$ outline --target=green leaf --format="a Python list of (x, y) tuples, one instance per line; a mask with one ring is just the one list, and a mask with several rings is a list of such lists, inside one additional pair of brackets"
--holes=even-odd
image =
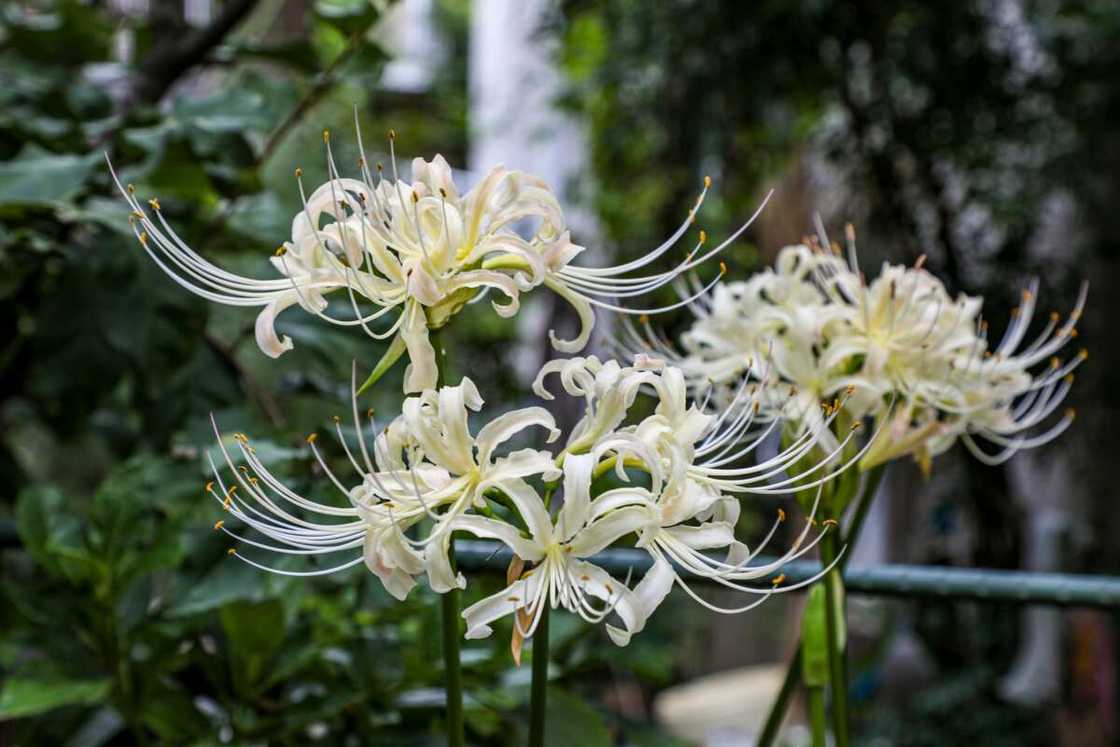
[(51, 154), (41, 149), (29, 146), (23, 150), (17, 158), (0, 164), (0, 208), (15, 206), (20, 207), (38, 207), (64, 204), (81, 192), (87, 179), (101, 156), (94, 154), (84, 156)]
[(280, 600), (270, 600), (257, 603), (241, 601), (223, 607), (220, 613), (221, 622), (232, 654), (235, 686), (243, 693), (250, 692), (253, 686), (261, 681), (265, 667), (284, 641), (286, 634), (284, 607)]
[(583, 747), (609, 747), (612, 743), (611, 736), (603, 719), (598, 711), (581, 699), (561, 689), (549, 687), (547, 696), (545, 742), (550, 747), (567, 747), (571, 745), (579, 745)]
[(369, 376), (359, 388), (357, 394), (361, 394), (376, 383), (393, 365), (401, 356), (405, 352), (406, 347), (404, 339), (399, 333), (394, 338), (390, 345)]
[(107, 679), (101, 680), (42, 680), (19, 678), (11, 678), (6, 681), (0, 694), (0, 720), (4, 720), (37, 715), (65, 706), (76, 705), (91, 705), (103, 701), (109, 693), (110, 683)]
[(817, 583), (811, 587), (802, 622), (802, 676), (807, 687), (821, 687), (827, 684), (829, 677), (827, 625), (826, 620), (826, 595), (824, 585)]
[(314, 11), (317, 17), (336, 28), (346, 35), (363, 33), (377, 20), (379, 15), (378, 10), (370, 0), (317, 0), (314, 5)]

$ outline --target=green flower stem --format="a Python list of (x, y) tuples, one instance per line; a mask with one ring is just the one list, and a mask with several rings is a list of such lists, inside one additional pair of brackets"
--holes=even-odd
[[(825, 592), (825, 609), (827, 636), (828, 659), (832, 700), (832, 713), (833, 729), (836, 747), (848, 747), (849, 737), (847, 684), (844, 662), (846, 644), (845, 621), (841, 619), (843, 615), (842, 607), (843, 603), (841, 591), (843, 587), (842, 576), (838, 568), (834, 568), (823, 580)], [(837, 551), (837, 538), (835, 532), (830, 532), (821, 541), (821, 555), (822, 565), (828, 565), (836, 559)]]
[[(773, 747), (800, 678), (802, 653), (799, 641), (795, 652), (787, 668), (785, 677), (769, 713), (762, 732), (757, 743), (758, 747)], [(837, 565), (841, 574), (846, 567), (860, 534), (871, 504), (885, 471), (885, 465), (879, 465), (867, 473), (850, 525), (841, 544), (847, 549)]]
[[(448, 742), (449, 747), (464, 747), (465, 741), (460, 643), (461, 635), (461, 591), (456, 587), (441, 596), (442, 637), (444, 664)], [(435, 351), (437, 362), (437, 387), (442, 386), (446, 379), (448, 357), (442, 343), (442, 329), (431, 332), (430, 341)], [(453, 577), (457, 572), (454, 547), (454, 534), (449, 543), (448, 555)]]
[[(544, 742), (547, 699), (547, 689), (549, 654), (549, 623), (550, 609), (546, 595), (540, 621), (532, 638), (532, 666), (531, 679), (529, 747), (543, 747)], [(546, 510), (550, 508), (553, 495), (558, 487), (558, 483), (546, 487), (543, 499)]]
[(826, 747), (826, 718), (824, 702), (824, 688), (818, 687), (808, 687), (807, 695), (812, 741), (813, 747)]
[(549, 625), (550, 609), (546, 603), (540, 621), (532, 639), (532, 669), (529, 736), (528, 747), (543, 747), (545, 734), (545, 721), (547, 702), (547, 688), (549, 657)]
[[(457, 587), (441, 595), (443, 645), (448, 741), (449, 747), (461, 747), (465, 746), (463, 710), (462, 677), (460, 655), (460, 622), (461, 592)], [(453, 574), (456, 570), (453, 541), (448, 552)]]

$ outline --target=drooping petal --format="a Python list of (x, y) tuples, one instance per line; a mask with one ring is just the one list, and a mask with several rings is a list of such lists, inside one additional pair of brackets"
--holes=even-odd
[(436, 387), (438, 372), (435, 353), (429, 339), (427, 322), (422, 306), (416, 302), (409, 302), (406, 306), (405, 317), (399, 333), (405, 344), (409, 357), (409, 363), (405, 371), (404, 390), (406, 394), (418, 393)]
[(627, 645), (633, 635), (641, 631), (646, 621), (660, 605), (671, 591), (676, 578), (676, 573), (672, 566), (662, 558), (658, 557), (650, 569), (634, 589), (633, 594), (636, 600), (634, 623), (632, 628), (619, 628), (608, 624), (607, 629), (613, 642), (621, 646)]
[(547, 442), (552, 443), (561, 434), (555, 426), (555, 419), (548, 411), (540, 407), (530, 407), (504, 413), (493, 419), (480, 429), (474, 442), (478, 451), (477, 460), (480, 465), (490, 464), (493, 451), (496, 447), (523, 430), (535, 426), (543, 427), (549, 431)]

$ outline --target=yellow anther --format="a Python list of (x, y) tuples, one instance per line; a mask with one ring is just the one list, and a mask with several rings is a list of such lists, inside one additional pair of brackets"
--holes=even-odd
[(214, 492), (213, 491), (213, 485), (214, 485), (213, 481), (209, 481), (205, 486), (205, 492), (210, 493)]
[(781, 574), (772, 580), (772, 586), (776, 587), (783, 583), (786, 577), (785, 574)]
[(704, 185), (706, 189), (711, 187), (712, 181), (711, 177), (706, 175), (704, 178)]
[(1022, 289), (1021, 295), (1023, 302), (1027, 302), (1027, 301), (1031, 300), (1032, 296), (1031, 290), (1026, 289)]
[(1069, 335), (1071, 339), (1075, 339), (1077, 338), (1079, 334), (1077, 329), (1073, 327), (1070, 331)]
[(1078, 358), (1083, 361), (1087, 359), (1089, 356), (1087, 349), (1082, 348), (1078, 353)]
[(236, 485), (232, 485), (227, 491), (227, 496), (232, 498), (233, 494), (237, 491), (238, 486)]
[(822, 521), (822, 525), (826, 527), (837, 526), (838, 524), (837, 520), (831, 518)]
[(388, 132), (388, 137), (391, 141), (396, 139), (396, 133), (394, 129), (390, 129)]
[(161, 208), (158, 198), (151, 198), (148, 202), (153, 209), (154, 210), (159, 211)]
[(247, 475), (248, 473), (248, 469), (245, 465), (241, 465), (240, 464), (239, 469), (242, 473)]
[(1065, 414), (1067, 418), (1071, 421), (1075, 419), (1076, 415), (1076, 410), (1072, 407), (1067, 409)]
[(220, 520), (214, 523), (214, 531), (221, 530), (224, 524), (224, 521)]
[(235, 548), (230, 548), (226, 551), (228, 555), (232, 556), (237, 554), (237, 552)]
[(639, 316), (639, 323), (644, 325), (649, 323), (649, 319), (648, 315), (643, 314)]
[(297, 167), (294, 172), (295, 176), (297, 179), (302, 177), (302, 173), (303, 173), (301, 168)]
[(366, 163), (365, 157), (361, 155), (358, 159), (357, 163), (360, 168), (365, 167)]
[(384, 168), (383, 164), (379, 161), (376, 165), (376, 169), (379, 173), (383, 172)]
[(369, 408), (366, 413), (368, 418), (372, 418), (374, 414), (374, 412), (373, 408)]
[(232, 500), (228, 495), (223, 501), (223, 507), (227, 512), (231, 509)]
[(707, 235), (704, 230), (700, 230), (699, 235), (699, 243), (702, 244), (706, 243), (707, 239)]
[(324, 129), (322, 134), (324, 143), (329, 143), (330, 137), (330, 133), (328, 129)]
[(306, 441), (308, 444), (312, 444), (316, 441), (317, 437), (317, 433), (312, 433), (307, 436)]
[(783, 509), (779, 508), (778, 511), (778, 521), (780, 522), (784, 522), (786, 518), (786, 514)]
[(287, 251), (287, 247), (282, 245), (276, 249), (274, 255), (278, 257), (285, 255)]
[(148, 239), (148, 235), (146, 231), (139, 234), (138, 239), (142, 246), (146, 247)]
[(135, 188), (133, 184), (128, 184), (126, 188), (129, 193), (132, 194), (135, 192)]
[(1060, 315), (1057, 311), (1053, 311), (1050, 313), (1050, 317), (1051, 321), (1055, 322), (1055, 323), (1060, 320)]
[(721, 275), (726, 275), (728, 271), (727, 267), (725, 263), (726, 262), (721, 261), (719, 265)]
[(133, 210), (130, 215), (130, 220), (141, 220), (145, 217), (144, 214), (137, 210)]
[(1011, 319), (1016, 319), (1020, 316), (1021, 311), (1020, 307), (1014, 307), (1011, 312)]
[(1052, 369), (1056, 369), (1060, 367), (1060, 363), (1059, 359), (1055, 356), (1050, 359), (1050, 366)]
[(333, 414), (332, 419), (336, 424), (340, 423), (341, 419), (339, 415), (334, 415)]
[(1065, 383), (1068, 385), (1072, 385), (1075, 379), (1074, 374), (1070, 373), (1072, 374), (1067, 374), (1064, 378)]
[(861, 422), (859, 421), (855, 421), (851, 426), (851, 431), (856, 431), (860, 429), (861, 427)]

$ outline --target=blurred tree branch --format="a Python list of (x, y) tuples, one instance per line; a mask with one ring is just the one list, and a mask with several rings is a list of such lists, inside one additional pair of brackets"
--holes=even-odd
[(224, 39), (257, 6), (257, 0), (228, 0), (210, 25), (184, 34), (164, 34), (140, 65), (141, 72), (135, 85), (133, 94), (135, 99), (147, 103), (155, 103), (192, 67), (205, 59), (209, 51), (220, 44)]

